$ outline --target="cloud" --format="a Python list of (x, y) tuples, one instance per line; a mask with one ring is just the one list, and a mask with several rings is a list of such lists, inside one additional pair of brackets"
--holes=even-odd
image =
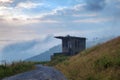
[[(114, 20), (112, 23), (118, 22), (119, 24), (120, 16), (120, 12), (119, 8), (120, 2), (119, 0), (106, 0), (107, 2), (107, 4), (105, 8), (100, 12), (102, 15), (102, 16), (107, 17), (105, 16), (113, 18)], [(115, 23), (114, 25), (116, 25)]]
[(0, 3), (11, 3), (15, 0), (0, 0)]
[(93, 10), (98, 11), (104, 9), (106, 5), (106, 0), (86, 0), (86, 4), (88, 5), (84, 6), (89, 10), (95, 11)]
[(120, 9), (120, 5), (116, 5), (116, 7)]
[(27, 21), (31, 21), (29, 22), (33, 21), (35, 23), (60, 23), (56, 20), (46, 19), (44, 20), (40, 17), (35, 17), (31, 18), (27, 18)]
[(40, 3), (27, 1), (25, 2), (20, 2), (17, 4), (15, 5), (17, 6), (10, 6), (13, 4), (9, 5), (11, 4), (4, 5), (0, 5), (0, 22), (4, 23), (4, 24), (8, 23), (6, 24), (12, 25), (10, 24), (18, 26), (19, 25), (23, 25), (31, 23), (39, 23), (39, 22), (43, 23), (41, 22), (46, 23), (52, 23), (57, 21), (53, 20), (55, 21), (51, 20), (40, 20), (40, 17), (37, 17), (36, 19), (36, 15), (32, 15), (32, 16), (28, 14), (25, 13), (25, 11), (28, 11), (29, 13), (30, 8), (32, 11), (33, 8), (37, 8), (39, 5), (39, 7), (45, 5), (42, 3)]
[(42, 39), (42, 34), (41, 36), (34, 31), (35, 30), (30, 30), (30, 29), (26, 27), (29, 25), (23, 25), (25, 26), (21, 25), (18, 26), (17, 24), (17, 26), (13, 24), (1, 23), (0, 21), (0, 48), (1, 46), (5, 46), (5, 45), (17, 42), (25, 41), (32, 40), (38, 38), (40, 38), (41, 37)]
[[(85, 23), (85, 22), (89, 23), (87, 22), (94, 23), (102, 22), (106, 22), (110, 21), (109, 22), (113, 21), (112, 19), (119, 21), (120, 17), (119, 13), (120, 14), (119, 6), (120, 4), (119, 0), (115, 1), (111, 0), (85, 0), (84, 3), (80, 3), (75, 5), (72, 7), (65, 7), (57, 8), (51, 11), (52, 12), (44, 15), (43, 15), (42, 19), (45, 20), (49, 19), (53, 20), (57, 20), (57, 21), (66, 23), (67, 22), (73, 22), (77, 20), (80, 20), (78, 21), (77, 22)], [(90, 18), (95, 18), (93, 19), (89, 19)], [(109, 19), (105, 19), (107, 17)], [(104, 20), (103, 17), (104, 17), (105, 17)], [(86, 19), (87, 17), (88, 19)]]
[[(0, 18), (3, 17), (3, 18), (7, 16), (10, 16), (11, 13), (12, 12), (13, 8), (5, 6), (0, 6)], [(10, 11), (11, 11), (11, 12), (10, 12)]]
[(81, 13), (81, 11), (85, 11), (84, 10), (83, 8), (84, 4), (78, 4), (80, 5), (76, 5), (73, 7), (68, 7), (70, 8), (66, 7), (64, 7), (58, 8), (60, 7), (57, 8), (52, 10), (51, 12), (43, 14), (43, 17), (42, 15), (41, 20), (55, 20), (60, 22), (64, 22), (69, 21), (73, 19), (74, 19), (75, 15), (77, 15)]
[(99, 15), (100, 14), (94, 13), (90, 13), (92, 14), (73, 14), (74, 17), (95, 17)]
[(6, 23), (10, 25), (16, 25), (16, 26), (29, 24), (36, 23), (59, 23), (57, 22), (59, 21), (55, 20), (48, 19), (44, 20), (40, 17), (43, 16), (42, 14), (38, 15), (33, 15), (33, 16), (25, 14), (24, 12), (23, 14), (23, 10), (20, 9), (22, 8), (16, 8), (4, 6), (0, 6), (0, 11), (1, 9), (0, 14), (0, 23), (2, 23), (6, 24)]
[(76, 20), (73, 22), (80, 23), (97, 23), (108, 22), (112, 20), (113, 19), (105, 18), (89, 18), (85, 19)]
[[(42, 18), (41, 16), (41, 20), (48, 20), (46, 19), (50, 20), (48, 19), (53, 20), (55, 20), (61, 23), (71, 22), (72, 24), (75, 20), (76, 23), (76, 20), (80, 19), (84, 19), (84, 21), (80, 21), (82, 20), (79, 21), (84, 23), (86, 18), (98, 17), (100, 14), (101, 13), (93, 12), (89, 12), (86, 8), (85, 6), (87, 5), (84, 3), (80, 4), (78, 4), (73, 7), (71, 7), (67, 8), (69, 7), (57, 8), (51, 11), (52, 12), (44, 15), (43, 16)], [(91, 22), (95, 23), (98, 22), (98, 20), (96, 21), (92, 21), (90, 22), (89, 20), (90, 24)], [(103, 19), (99, 19), (99, 23), (100, 22), (104, 20)], [(88, 22), (88, 20), (86, 21)], [(105, 20), (104, 21), (105, 23)]]
[(55, 40), (53, 35), (47, 35), (45, 38), (40, 40), (41, 39), (37, 39), (25, 41), (13, 43), (5, 46), (2, 50), (0, 54), (2, 54), (2, 60), (10, 61), (14, 61), (23, 60), (30, 57), (34, 56), (43, 52), (56, 45), (58, 45), (56, 42), (56, 38)]
[[(51, 9), (51, 11), (42, 13), (39, 14), (39, 13), (32, 15), (27, 14), (29, 13), (25, 13), (30, 11), (26, 11), (26, 9), (29, 10), (29, 9), (38, 8), (38, 6), (46, 6), (45, 3), (37, 2), (39, 3), (35, 2), (26, 1), (24, 2), (19, 2), (14, 8), (9, 6), (4, 6), (0, 7), (1, 12), (0, 13), (1, 17), (2, 15), (1, 21), (4, 21), (6, 24), (6, 22), (14, 24), (15, 23), (19, 25), (23, 24), (21, 25), (32, 23), (56, 23), (67, 22), (75, 20), (82, 18), (82, 19), (84, 18), (95, 17), (100, 16), (98, 17), (106, 16), (106, 14), (108, 14), (108, 15), (107, 16), (112, 17), (114, 14), (114, 18), (115, 16), (119, 16), (119, 5), (116, 5), (118, 9), (114, 9), (114, 11), (111, 11), (112, 6), (113, 6), (114, 8), (115, 4), (111, 2), (116, 2), (112, 0), (107, 1), (109, 0), (85, 0), (84, 3), (79, 3), (71, 7), (64, 6), (62, 7), (58, 7), (54, 9)], [(119, 0), (116, 1), (119, 2)], [(109, 15), (108, 13), (108, 12), (110, 13)], [(30, 14), (32, 14), (31, 12)], [(100, 12), (97, 12), (98, 11)]]
[(22, 2), (20, 3), (15, 7), (19, 8), (23, 8), (28, 9), (35, 8), (39, 6), (43, 6), (45, 4), (41, 3), (36, 3), (28, 1), (26, 2)]
[(20, 52), (18, 53), (25, 51), (29, 49), (32, 49), (35, 45), (39, 43), (38, 41), (32, 40), (34, 41), (23, 42), (12, 44), (9, 45), (5, 47), (2, 51), (4, 54), (9, 52), (10, 54), (11, 52), (15, 53)]
[(29, 57), (33, 55), (34, 54), (30, 54), (33, 52), (28, 52), (35, 47), (39, 42), (40, 41), (34, 40), (30, 40), (32, 41), (28, 41), (22, 42), (14, 43), (7, 45), (2, 49), (0, 54), (2, 54), (2, 60), (6, 60), (8, 62), (16, 61), (26, 59), (24, 58)]
[[(1, 15), (4, 17), (0, 20), (2, 20), (6, 23), (7, 22), (8, 24), (21, 25), (32, 23), (57, 23), (67, 21), (69, 21), (76, 18), (73, 18), (76, 16), (77, 18), (78, 14), (80, 18), (79, 12), (80, 14), (82, 10), (83, 12), (84, 10), (84, 8), (85, 4), (80, 4), (76, 5), (73, 7), (67, 8), (69, 7), (62, 7), (54, 9), (51, 11), (50, 12), (37, 15), (32, 15), (34, 16), (28, 15), (27, 15), (24, 13), (23, 12), (24, 9), (28, 9), (35, 8), (38, 6), (44, 5), (41, 3), (36, 3), (28, 1), (26, 2), (22, 2), (18, 3), (18, 4), (15, 8), (11, 7), (5, 7), (1, 9)], [(89, 16), (89, 17), (91, 16), (92, 18), (92, 14), (90, 15), (86, 15), (88, 14), (84, 15), (84, 17), (87, 16), (85, 17)], [(82, 15), (85, 13), (81, 14)], [(15, 15), (14, 13), (15, 11)], [(14, 24), (15, 23), (17, 24)]]

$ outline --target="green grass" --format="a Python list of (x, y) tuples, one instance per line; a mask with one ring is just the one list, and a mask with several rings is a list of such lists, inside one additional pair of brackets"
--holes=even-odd
[(63, 54), (58, 54), (54, 56), (51, 61), (46, 64), (48, 66), (54, 66), (63, 62), (64, 61), (69, 59), (69, 56), (67, 56)]
[(96, 60), (94, 64), (95, 68), (97, 68), (99, 70), (104, 70), (115, 65), (112, 63), (116, 63), (112, 61), (113, 60), (108, 57), (109, 56), (104, 56), (100, 58), (101, 59)]
[(95, 68), (97, 68), (97, 70), (104, 70), (111, 67), (120, 67), (120, 55), (115, 56), (105, 55), (107, 56), (102, 56), (102, 57), (96, 60), (94, 64)]
[(9, 64), (0, 65), (0, 79), (11, 76), (12, 75), (13, 75), (24, 72), (30, 70), (34, 69), (35, 67), (33, 63), (29, 62), (25, 62), (19, 61), (21, 62), (13, 62), (13, 63), (9, 65)]

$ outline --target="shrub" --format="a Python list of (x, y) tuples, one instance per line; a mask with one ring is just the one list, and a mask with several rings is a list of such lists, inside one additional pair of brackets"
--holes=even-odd
[(68, 59), (69, 59), (69, 57), (65, 55), (55, 55), (52, 59), (47, 65), (50, 66), (54, 66)]

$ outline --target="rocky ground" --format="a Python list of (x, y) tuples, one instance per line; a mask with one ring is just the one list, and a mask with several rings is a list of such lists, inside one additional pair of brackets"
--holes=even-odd
[(40, 65), (36, 65), (37, 68), (34, 70), (27, 72), (23, 73), (10, 77), (3, 79), (4, 80), (67, 80), (61, 72), (57, 70), (52, 67), (49, 67)]

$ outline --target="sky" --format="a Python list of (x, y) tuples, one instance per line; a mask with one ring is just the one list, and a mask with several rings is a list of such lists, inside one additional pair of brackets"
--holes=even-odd
[[(44, 51), (55, 45), (60, 44), (60, 41), (58, 40), (53, 39), (55, 35), (56, 36), (65, 36), (69, 34), (69, 35), (81, 37), (87, 37), (89, 41), (90, 40), (96, 37), (102, 38), (101, 37), (115, 36), (119, 36), (120, 34), (120, 0), (0, 0), (0, 58), (1, 60), (4, 56), (6, 54), (18, 52), (22, 50), (24, 50), (25, 51), (21, 53), (28, 55), (28, 56), (38, 54), (38, 52), (35, 52), (30, 54), (26, 54), (26, 52), (29, 53), (29, 51), (27, 52), (28, 48), (30, 50), (34, 48), (40, 52)], [(16, 49), (15, 47), (11, 47), (15, 45), (20, 49)], [(26, 44), (28, 45), (26, 47), (25, 43)]]

